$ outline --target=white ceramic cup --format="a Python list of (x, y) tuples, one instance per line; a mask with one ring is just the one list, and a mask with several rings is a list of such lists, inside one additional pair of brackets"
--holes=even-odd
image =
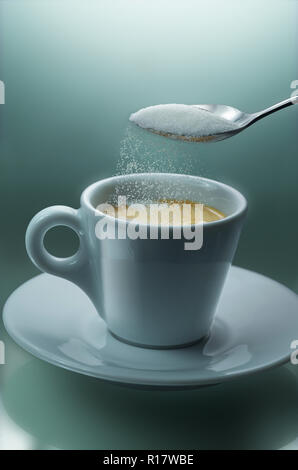
[[(75, 209), (63, 206), (53, 206), (39, 212), (29, 224), (26, 235), (26, 248), (33, 263), (43, 271), (65, 278), (75, 283), (87, 293), (112, 334), (124, 341), (144, 347), (159, 348), (182, 347), (193, 343), (208, 335), (228, 270), (234, 255), (245, 216), (247, 205), (244, 196), (233, 188), (222, 183), (199, 177), (185, 175), (148, 173), (118, 176), (105, 179), (92, 184), (81, 194), (81, 208)], [(198, 201), (214, 207), (226, 214), (226, 218), (203, 225), (203, 246), (197, 250), (185, 250), (185, 238), (174, 239), (171, 226), (169, 239), (99, 239), (96, 234), (97, 223), (106, 215), (96, 209), (98, 205), (107, 201), (117, 194), (124, 195), (134, 193), (137, 202), (145, 188), (154, 201), (163, 198)], [(74, 255), (67, 258), (58, 258), (50, 254), (44, 247), (43, 239), (48, 230), (59, 225), (71, 227), (80, 238), (80, 248)], [(115, 219), (116, 225), (129, 225), (129, 220)]]

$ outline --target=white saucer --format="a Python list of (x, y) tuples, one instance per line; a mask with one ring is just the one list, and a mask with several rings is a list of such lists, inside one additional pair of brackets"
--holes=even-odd
[(72, 283), (57, 277), (46, 274), (39, 275), (21, 286), (10, 296), (6, 303), (3, 316), (5, 327), (14, 340), (26, 350), (41, 359), (70, 370), (109, 381), (138, 386), (165, 388), (175, 388), (198, 387), (222, 382), (239, 376), (256, 372), (287, 362), (291, 353), (290, 345), (293, 340), (298, 338), (298, 296), (287, 288), (272, 280), (256, 273), (232, 266), (218, 307), (216, 317), (209, 337), (206, 341), (190, 347), (180, 349), (164, 350), (143, 349), (120, 342), (109, 333), (86, 295)]

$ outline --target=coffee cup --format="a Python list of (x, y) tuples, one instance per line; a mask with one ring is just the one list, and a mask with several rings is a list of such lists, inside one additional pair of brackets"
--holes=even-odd
[[(31, 220), (26, 233), (26, 247), (30, 258), (40, 270), (66, 279), (76, 284), (89, 296), (101, 318), (105, 321), (108, 329), (116, 338), (137, 346), (153, 348), (172, 348), (188, 346), (207, 337), (216, 312), (216, 308), (236, 249), (248, 205), (243, 195), (232, 187), (217, 181), (195, 176), (160, 173), (146, 173), (116, 176), (96, 182), (83, 191), (79, 210), (64, 206), (52, 206), (41, 211)], [(150, 237), (148, 224), (147, 237), (138, 237), (135, 230), (133, 238), (127, 235), (133, 221), (114, 218), (100, 210), (101, 205), (120, 196), (139, 202), (144, 199), (145, 192), (147, 198), (154, 200), (162, 198), (198, 201), (216, 208), (226, 215), (223, 219), (190, 226), (187, 236), (182, 230), (180, 239), (174, 226), (169, 226), (168, 237), (161, 238), (161, 227), (155, 227), (154, 238)], [(47, 231), (56, 226), (66, 226), (75, 231), (80, 241), (79, 250), (68, 258), (58, 258), (49, 253), (44, 246), (44, 238)], [(99, 233), (100, 229), (114, 223), (113, 236), (108, 236), (108, 231)], [(200, 241), (195, 248), (191, 247), (191, 234)]]

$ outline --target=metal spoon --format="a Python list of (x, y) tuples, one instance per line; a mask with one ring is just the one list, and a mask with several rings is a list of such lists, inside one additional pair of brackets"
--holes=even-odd
[(233, 130), (211, 135), (201, 137), (180, 135), (162, 132), (151, 129), (146, 129), (152, 132), (166, 137), (193, 142), (216, 142), (233, 136), (242, 131), (259, 120), (277, 111), (297, 103), (297, 96), (294, 96), (283, 101), (263, 110), (253, 114), (245, 113), (231, 106), (211, 104), (193, 105), (195, 107), (201, 108), (219, 117), (234, 123), (239, 127)]

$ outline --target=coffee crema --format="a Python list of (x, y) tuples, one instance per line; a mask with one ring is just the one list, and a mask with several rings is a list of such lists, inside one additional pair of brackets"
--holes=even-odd
[(186, 200), (164, 199), (147, 203), (139, 203), (135, 202), (131, 204), (119, 204), (117, 205), (108, 203), (100, 205), (99, 209), (104, 213), (108, 215), (119, 219), (132, 221), (139, 224), (170, 225), (194, 225), (202, 222), (207, 223), (223, 219), (227, 216), (223, 212), (211, 206), (197, 202)]

